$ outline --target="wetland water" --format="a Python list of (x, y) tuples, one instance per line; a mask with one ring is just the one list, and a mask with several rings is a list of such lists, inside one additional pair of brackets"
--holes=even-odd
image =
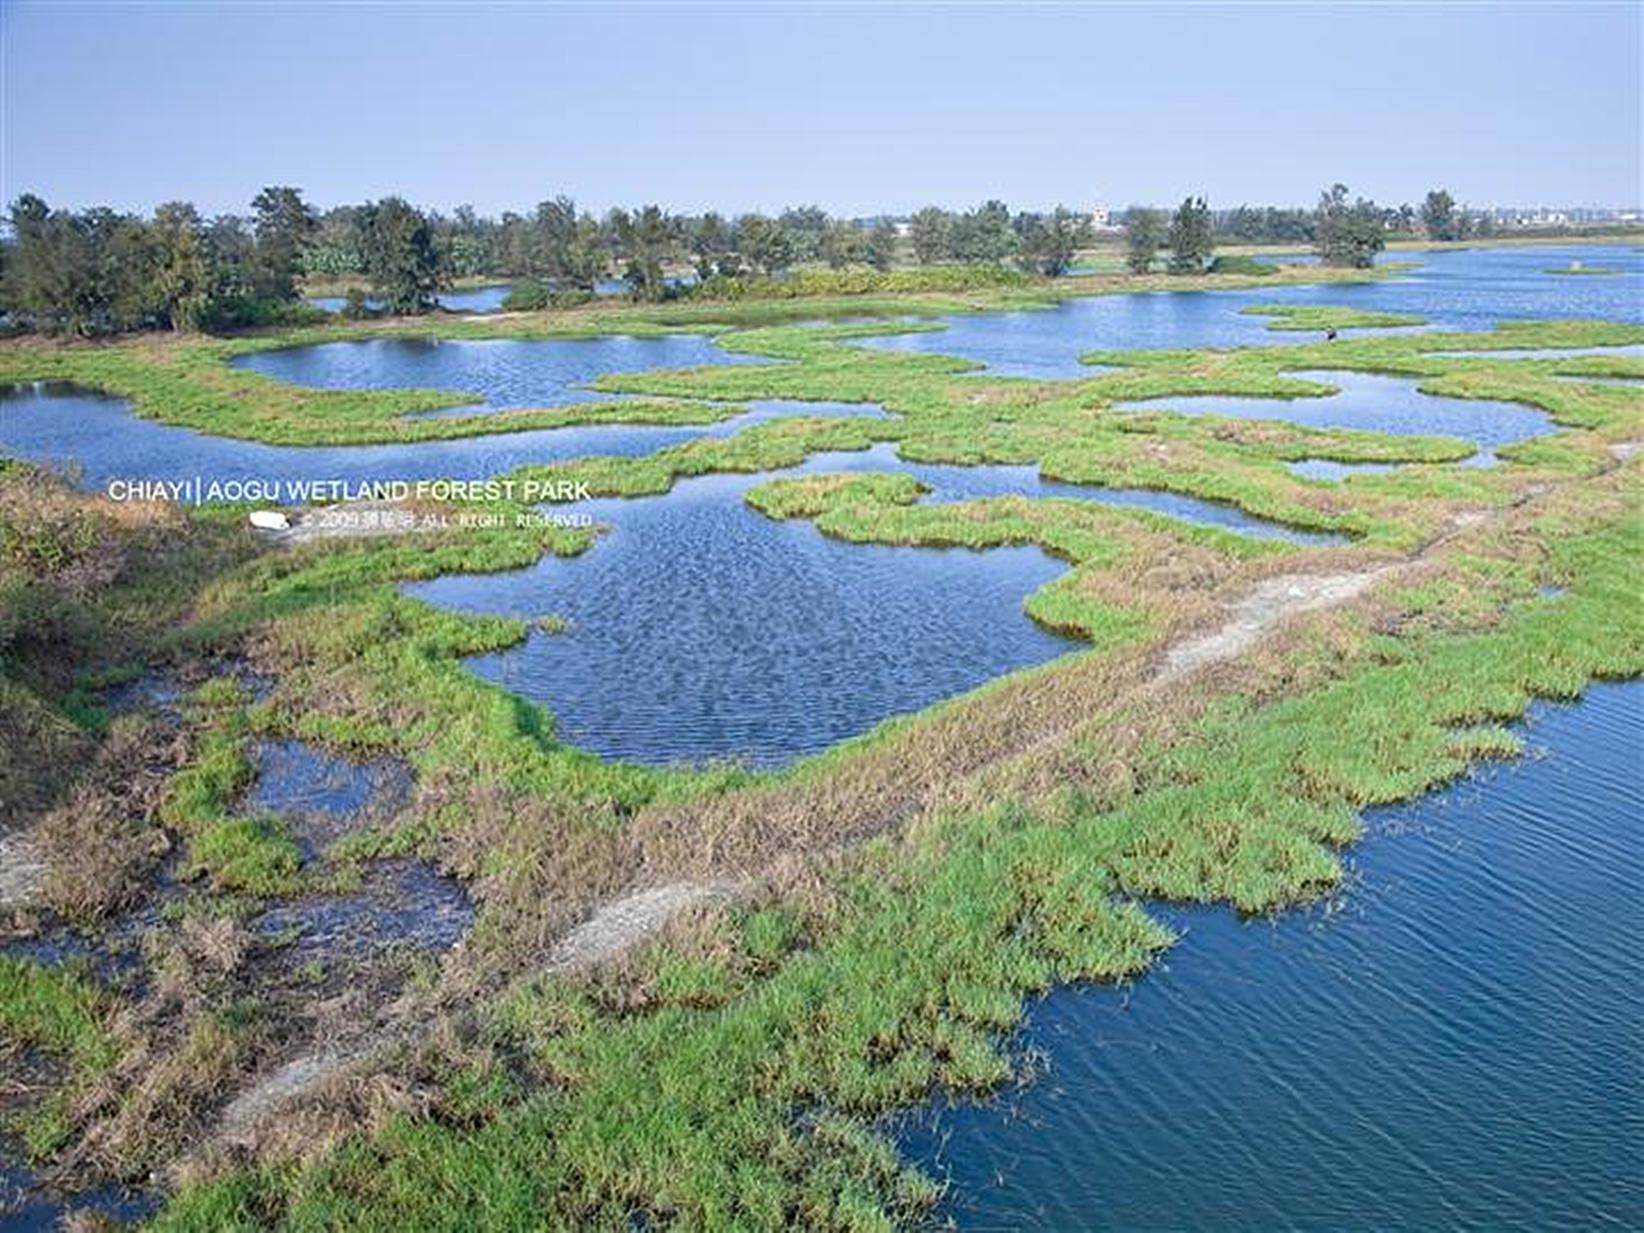
[[(546, 558), (530, 569), (506, 575), (447, 576), (407, 589), (442, 607), (530, 618), (553, 615), (570, 620), (568, 632), (533, 631), (524, 645), (470, 661), (480, 674), (550, 708), (562, 739), (604, 755), (658, 764), (735, 757), (757, 766), (779, 765), (865, 731), (879, 721), (963, 692), (1010, 670), (1042, 662), (1085, 645), (1038, 628), (1021, 610), (1026, 595), (1063, 572), (1065, 566), (1030, 546), (978, 552), (847, 544), (827, 539), (806, 521), (776, 522), (747, 507), (742, 496), (769, 476), (723, 475), (682, 480), (663, 498), (581, 502), (575, 508), (612, 528), (595, 548), (577, 559)], [(888, 445), (866, 451), (819, 455), (783, 475), (902, 470), (931, 488), (924, 501), (960, 501), (1007, 495), (1070, 497), (1140, 507), (1262, 538), (1328, 541), (1254, 518), (1230, 507), (1160, 493), (1105, 490), (1040, 481), (1036, 468), (932, 466), (899, 462)]]
[(1479, 462), (1493, 459), (1492, 448), (1550, 433), (1555, 427), (1545, 412), (1517, 403), (1443, 397), (1419, 393), (1416, 379), (1335, 370), (1287, 372), (1286, 376), (1333, 386), (1339, 391), (1329, 396), (1286, 399), (1216, 396), (1166, 397), (1114, 404), (1119, 411), (1167, 410), (1188, 414), (1214, 414), (1243, 419), (1280, 420), (1320, 429), (1370, 430), (1395, 435), (1451, 436), (1468, 441), (1480, 447)]
[(758, 358), (725, 352), (704, 335), (683, 334), (654, 337), (609, 336), (589, 339), (444, 341), (421, 338), (394, 338), (330, 343), (255, 353), (238, 357), (231, 363), (292, 384), (329, 389), (426, 388), (478, 394), (490, 408), (548, 407), (585, 402), (603, 397), (586, 388), (590, 381), (609, 373), (767, 362)]
[(1644, 683), (1595, 685), (1578, 705), (1535, 704), (1524, 731), (1531, 757), (1484, 768), (1438, 793), (1366, 814), (1367, 838), (1348, 854), (1349, 882), (1328, 907), (1247, 923), (1220, 909), (1168, 913), (1183, 937), (1158, 969), (1130, 987), (1060, 990), (1031, 1010), (1024, 1043), (1049, 1052), (1049, 1070), (1023, 1091), (986, 1105), (947, 1106), (903, 1124), (898, 1138), (913, 1157), (953, 1182), (945, 1214), (965, 1229), (1371, 1230), (1401, 1228), (1508, 1230), (1637, 1228), (1644, 1219), (1644, 961), (1644, 910), (1636, 891), (1644, 871), (1639, 785), (1644, 766)]
[[(991, 374), (1063, 379), (1092, 376), (1095, 370), (1078, 363), (1079, 354), (1097, 350), (1274, 345), (1317, 340), (1323, 332), (1269, 331), (1270, 318), (1242, 314), (1241, 309), (1255, 304), (1332, 305), (1423, 316), (1431, 329), (1490, 330), (1498, 321), (1573, 318), (1644, 321), (1644, 250), (1627, 247), (1536, 247), (1383, 254), (1382, 262), (1417, 262), (1418, 267), (1395, 279), (1375, 283), (1282, 287), (1187, 293), (1173, 292), (1067, 300), (1053, 309), (940, 317), (946, 330), (865, 340), (862, 345), (956, 356), (983, 362)], [(1623, 271), (1612, 277), (1578, 278), (1545, 274), (1547, 267), (1567, 264), (1573, 257)], [(1351, 330), (1346, 335), (1380, 332)]]
[[(443, 579), (417, 592), (455, 608), (571, 618), (569, 634), (534, 633), (522, 648), (474, 662), (476, 669), (553, 708), (565, 739), (605, 754), (656, 762), (732, 756), (772, 766), (1019, 667), (1041, 662), (1078, 645), (1034, 627), (1020, 608), (1025, 596), (1061, 570), (1034, 548), (988, 553), (849, 546), (825, 540), (808, 524), (773, 524), (741, 503), (758, 476), (691, 480), (667, 497), (576, 506), (615, 529), (580, 561), (548, 561), (514, 575)], [(1629, 250), (1576, 250), (1586, 259), (1626, 264), (1631, 273), (1600, 279), (1555, 278), (1540, 271), (1569, 261), (1570, 248), (1434, 253), (1416, 273), (1379, 285), (1100, 297), (1037, 313), (979, 313), (940, 333), (890, 341), (983, 358), (995, 367), (1065, 363), (1087, 348), (1294, 340), (1236, 309), (1272, 299), (1393, 308), (1475, 328), (1501, 315), (1637, 317), (1638, 257)], [(478, 479), (529, 464), (594, 454), (639, 455), (700, 437), (734, 435), (760, 419), (796, 414), (883, 416), (874, 405), (755, 402), (747, 414), (712, 426), (601, 426), (529, 431), (409, 445), (288, 448), (213, 437), (132, 417), (121, 402), (70, 388), (35, 385), (0, 394), (0, 450), (31, 460), (72, 464), (94, 488), (121, 479)], [(745, 362), (698, 335), (532, 341), (367, 340), (258, 353), (235, 362), (274, 378), (325, 389), (436, 387), (482, 398), (469, 412), (596, 399), (586, 385), (605, 373)], [(1452, 435), (1475, 442), (1487, 463), (1492, 447), (1549, 430), (1546, 416), (1521, 406), (1420, 396), (1407, 379), (1334, 372), (1315, 375), (1343, 391), (1331, 397), (1288, 400), (1166, 399), (1155, 405), (1332, 426)], [(883, 448), (813, 461), (801, 470), (908, 470), (932, 486), (929, 502), (1001, 495), (1060, 496), (1129, 504), (1250, 535), (1322, 542), (1224, 506), (1163, 494), (1044, 484), (1032, 467), (915, 468)], [(1308, 479), (1341, 480), (1353, 469), (1314, 462), (1295, 464)]]

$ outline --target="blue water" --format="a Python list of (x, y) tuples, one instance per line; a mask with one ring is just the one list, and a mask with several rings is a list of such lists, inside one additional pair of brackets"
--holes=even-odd
[(880, 444), (866, 451), (833, 454), (814, 464), (836, 472), (899, 471), (912, 475), (931, 490), (919, 499), (927, 504), (953, 503), (1007, 496), (1082, 500), (1149, 510), (1186, 521), (1215, 527), (1250, 537), (1316, 545), (1345, 542), (1342, 536), (1308, 531), (1254, 516), (1234, 506), (1167, 492), (1138, 489), (1117, 489), (1044, 480), (1035, 465), (998, 465), (976, 466), (934, 465), (902, 461), (896, 456), (894, 444)]
[[(764, 476), (713, 475), (680, 481), (666, 498), (582, 502), (574, 508), (613, 528), (592, 550), (574, 559), (549, 558), (526, 570), (504, 575), (445, 577), (406, 589), (439, 606), (531, 618), (554, 614), (571, 622), (565, 633), (532, 632), (524, 646), (469, 661), (478, 673), (551, 708), (560, 738), (603, 755), (656, 764), (732, 759), (754, 766), (775, 766), (857, 734), (891, 715), (917, 710), (1016, 668), (1047, 661), (1084, 645), (1038, 628), (1022, 611), (1024, 597), (1065, 570), (1065, 565), (1030, 547), (979, 552), (853, 545), (827, 539), (808, 522), (770, 520), (746, 506), (741, 496)], [(791, 474), (837, 471), (855, 462), (851, 455), (822, 455)]]
[(480, 479), (530, 464), (594, 455), (637, 456), (706, 436), (729, 437), (763, 420), (793, 416), (880, 417), (884, 411), (873, 404), (844, 404), (770, 400), (748, 403), (748, 413), (712, 425), (696, 427), (614, 425), (537, 430), (404, 445), (290, 447), (218, 437), (134, 417), (122, 401), (54, 382), (0, 388), (0, 453), (74, 472), (85, 487), (104, 491), (112, 480), (186, 481), (198, 476), (217, 481), (318, 481), (341, 479), (354, 483), (444, 478)]
[[(770, 476), (704, 476), (682, 481), (664, 498), (580, 502), (573, 509), (613, 529), (578, 559), (545, 559), (533, 568), (507, 575), (447, 576), (406, 590), (438, 606), (531, 619), (552, 614), (570, 620), (568, 633), (532, 632), (524, 646), (469, 661), (479, 674), (545, 706), (558, 718), (560, 739), (605, 756), (658, 765), (736, 758), (758, 768), (778, 766), (1013, 670), (1041, 662), (1084, 645), (1037, 628), (1022, 610), (1025, 597), (1066, 568), (1033, 547), (972, 551), (850, 545), (828, 540), (807, 522), (773, 522), (744, 504), (744, 493)], [(817, 455), (783, 475), (904, 471), (930, 488), (923, 502), (957, 502), (1012, 495), (1077, 499), (1142, 508), (1253, 537), (1312, 544), (1344, 542), (1253, 517), (1236, 508), (1167, 493), (1106, 489), (1043, 481), (1032, 466), (945, 466), (901, 462), (887, 443), (865, 451)]]
[[(1389, 260), (1420, 262), (1418, 269), (1386, 282), (1190, 293), (1175, 292), (1072, 300), (1046, 310), (960, 315), (944, 318), (945, 330), (866, 340), (863, 345), (980, 360), (992, 374), (1048, 378), (1075, 378), (1093, 375), (1091, 369), (1076, 362), (1081, 354), (1101, 350), (1292, 344), (1316, 340), (1321, 335), (1268, 330), (1271, 319), (1241, 314), (1242, 307), (1259, 304), (1330, 305), (1422, 315), (1433, 329), (1488, 330), (1498, 321), (1567, 318), (1644, 322), (1644, 251), (1629, 247), (1562, 246), (1391, 254)], [(1571, 278), (1543, 273), (1549, 267), (1572, 259), (1615, 265), (1626, 272), (1613, 277)]]
[[(442, 292), (436, 297), (440, 308), (454, 312), (493, 313), (500, 310), (503, 301), (511, 290), (511, 285), (499, 284)], [(311, 306), (332, 313), (341, 312), (347, 302), (344, 296), (309, 297), (305, 302)], [(367, 297), (366, 303), (369, 308), (380, 309), (384, 302), (378, 297)]]
[(1117, 410), (1136, 411), (1168, 410), (1185, 414), (1214, 414), (1243, 419), (1279, 420), (1319, 429), (1371, 430), (1392, 435), (1454, 436), (1486, 450), (1552, 432), (1556, 427), (1545, 412), (1518, 403), (1443, 397), (1419, 392), (1416, 378), (1334, 371), (1296, 371), (1285, 375), (1335, 386), (1340, 392), (1330, 396), (1287, 399), (1237, 397), (1219, 395), (1166, 397), (1114, 404)]
[(1328, 482), (1340, 482), (1355, 474), (1373, 474), (1390, 472), (1395, 469), (1392, 465), (1375, 463), (1344, 463), (1326, 459), (1305, 459), (1285, 464), (1290, 472), (1304, 479)]
[(604, 374), (763, 361), (721, 350), (706, 336), (685, 334), (648, 338), (610, 336), (590, 339), (445, 341), (421, 338), (390, 338), (322, 344), (255, 353), (234, 358), (232, 364), (293, 384), (324, 389), (435, 389), (472, 394), (494, 408), (546, 407), (590, 401), (598, 396), (586, 387)]
[(1167, 913), (1184, 938), (1159, 968), (1129, 988), (1062, 990), (1034, 1007), (1022, 1044), (1049, 1052), (1049, 1070), (1023, 1091), (991, 1103), (943, 1107), (901, 1127), (906, 1151), (953, 1182), (945, 1214), (964, 1229), (1139, 1230), (1640, 1229), (1644, 1216), (1644, 903), (1637, 891), (1644, 874), (1644, 684), (1595, 686), (1577, 706), (1535, 706), (1526, 733), (1537, 752), (1524, 761), (1490, 767), (1412, 804), (1370, 812), (1367, 838), (1349, 854), (1350, 881), (1327, 907), (1248, 923), (1221, 909)]

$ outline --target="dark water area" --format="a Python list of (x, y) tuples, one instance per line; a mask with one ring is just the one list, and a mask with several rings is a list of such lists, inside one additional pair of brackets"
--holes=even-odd
[(1413, 803), (1368, 812), (1366, 839), (1348, 853), (1349, 881), (1328, 905), (1249, 923), (1222, 909), (1161, 912), (1185, 936), (1158, 968), (1131, 986), (1058, 991), (1032, 1009), (1023, 1043), (1048, 1054), (1048, 1069), (1023, 1091), (990, 1103), (945, 1106), (899, 1127), (909, 1155), (953, 1183), (944, 1214), (966, 1229), (1126, 1230), (1639, 1229), (1644, 1217), (1644, 903), (1637, 891), (1644, 872), (1644, 683), (1595, 685), (1578, 705), (1536, 704), (1524, 729), (1531, 756), (1486, 767)]
[(1213, 395), (1164, 397), (1115, 404), (1115, 409), (1129, 411), (1167, 410), (1189, 415), (1214, 414), (1243, 419), (1279, 420), (1312, 428), (1370, 431), (1400, 436), (1417, 435), (1456, 437), (1474, 444), (1488, 456), (1492, 448), (1550, 433), (1557, 427), (1545, 412), (1519, 403), (1445, 397), (1421, 393), (1414, 378), (1331, 370), (1292, 372), (1284, 375), (1337, 387), (1339, 392), (1330, 396), (1283, 399)]
[[(853, 545), (827, 539), (808, 522), (774, 522), (746, 506), (741, 497), (764, 476), (712, 475), (679, 481), (666, 498), (581, 502), (574, 508), (613, 528), (590, 551), (574, 559), (549, 558), (524, 571), (492, 576), (448, 576), (406, 590), (442, 607), (531, 618), (553, 615), (570, 621), (566, 632), (533, 631), (523, 646), (468, 661), (479, 674), (552, 709), (559, 738), (602, 755), (658, 764), (733, 758), (754, 766), (775, 766), (857, 734), (889, 716), (916, 710), (1020, 667), (1044, 662), (1083, 645), (1039, 628), (1022, 611), (1023, 598), (1066, 568), (1031, 546), (979, 552)], [(822, 455), (786, 474), (829, 473), (858, 460), (848, 455)]]
[(358, 888), (345, 894), (313, 895), (283, 903), (252, 918), (247, 927), (261, 939), (281, 942), (282, 959), (288, 964), (317, 960), (326, 961), (371, 953), (391, 945), (436, 952), (449, 949), (462, 939), (474, 922), (476, 908), (460, 881), (442, 876), (421, 861), (395, 858), (370, 863)]
[(536, 430), (403, 445), (335, 446), (278, 446), (209, 435), (136, 417), (121, 400), (62, 383), (0, 386), (0, 453), (70, 472), (86, 488), (104, 491), (112, 480), (184, 481), (199, 477), (223, 482), (347, 480), (350, 484), (423, 479), (482, 479), (527, 465), (594, 455), (637, 456), (706, 436), (728, 437), (764, 420), (791, 416), (884, 417), (883, 409), (871, 404), (843, 404), (772, 400), (749, 403), (750, 412), (709, 426), (600, 425)]
[[(1026, 597), (1066, 567), (1032, 547), (972, 551), (845, 544), (825, 538), (810, 523), (772, 521), (745, 505), (744, 494), (771, 475), (702, 477), (679, 481), (667, 497), (584, 501), (574, 508), (613, 529), (580, 558), (547, 560), (514, 574), (447, 576), (406, 590), (441, 607), (533, 619), (553, 615), (570, 621), (566, 632), (533, 631), (525, 645), (468, 661), (481, 675), (552, 710), (562, 740), (606, 756), (659, 765), (733, 758), (761, 767), (778, 766), (999, 676), (1079, 648), (1085, 644), (1041, 629), (1022, 610)], [(818, 455), (782, 475), (902, 471), (932, 490), (920, 500), (937, 504), (1012, 495), (1089, 500), (1144, 509), (1258, 538), (1322, 545), (1343, 540), (1252, 517), (1234, 507), (1159, 492), (1105, 489), (1044, 481), (1031, 466), (943, 466), (901, 462), (888, 444), (864, 451)]]
[(356, 763), (298, 739), (261, 740), (254, 750), (254, 780), (243, 801), (245, 813), (279, 815), (283, 829), (296, 842), (305, 860), (313, 860), (329, 843), (347, 833), (387, 819), (401, 811), (410, 800), (415, 782), (409, 766), (395, 758)]
[(311, 345), (237, 356), (231, 364), (295, 385), (328, 389), (434, 389), (475, 394), (492, 408), (540, 408), (592, 401), (599, 396), (586, 387), (603, 374), (766, 362), (759, 358), (723, 351), (706, 336), (685, 334), (642, 338), (627, 336), (547, 340), (387, 338)]
[[(1078, 363), (1079, 354), (1100, 350), (1278, 345), (1318, 340), (1320, 333), (1269, 330), (1270, 318), (1241, 314), (1243, 307), (1261, 304), (1324, 305), (1421, 315), (1432, 330), (1489, 330), (1499, 321), (1580, 318), (1644, 322), (1644, 250), (1618, 246), (1550, 246), (1387, 254), (1383, 260), (1417, 262), (1419, 267), (1385, 282), (1095, 297), (1068, 301), (1046, 310), (960, 315), (940, 319), (946, 330), (865, 340), (862, 345), (963, 357), (980, 361), (995, 375), (1066, 379), (1092, 376), (1096, 370)], [(1623, 272), (1613, 277), (1573, 278), (1546, 274), (1545, 269), (1574, 259), (1617, 266)]]
[[(107, 1185), (65, 1197), (39, 1190), (37, 1174), (11, 1162), (0, 1152), (0, 1230), (4, 1233), (61, 1233), (65, 1226), (62, 1222), (70, 1212), (87, 1219), (94, 1216), (113, 1222), (116, 1227), (137, 1224), (153, 1215), (160, 1205), (158, 1197), (132, 1191), (116, 1185)], [(98, 1228), (103, 1226), (90, 1224), (81, 1227)]]

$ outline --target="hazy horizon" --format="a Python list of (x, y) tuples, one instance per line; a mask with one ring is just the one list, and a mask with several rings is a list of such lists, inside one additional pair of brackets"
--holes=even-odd
[(394, 194), (442, 211), (466, 203), (491, 216), (564, 192), (592, 210), (654, 201), (678, 212), (771, 210), (812, 201), (840, 215), (905, 214), (928, 203), (961, 208), (995, 196), (1019, 208), (1169, 203), (1202, 191), (1214, 205), (1308, 205), (1334, 180), (1386, 204), (1413, 203), (1437, 186), (1473, 207), (1636, 208), (1640, 203), (1640, 7), (1633, 4), (1518, 5), (928, 6), (493, 6), (62, 4), (9, 0), (0, 5), (0, 177), (6, 200), (34, 191), (54, 204), (143, 210), (182, 197), (210, 212), (241, 211), (264, 184), (294, 184), (323, 208)]

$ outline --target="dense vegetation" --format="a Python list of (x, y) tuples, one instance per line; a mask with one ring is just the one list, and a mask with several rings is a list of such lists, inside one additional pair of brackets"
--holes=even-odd
[[(1117, 238), (1094, 229), (1091, 217), (1059, 206), (1049, 212), (1015, 211), (996, 199), (959, 213), (929, 205), (901, 224), (889, 217), (835, 219), (817, 206), (794, 207), (775, 215), (674, 215), (654, 204), (594, 216), (563, 195), (543, 202), (527, 213), (485, 219), (466, 206), (448, 215), (420, 209), (398, 196), (319, 212), (295, 188), (275, 185), (258, 193), (247, 216), (204, 217), (189, 202), (166, 202), (146, 218), (102, 208), (79, 211), (49, 207), (39, 196), (23, 195), (10, 207), (8, 234), (0, 242), (0, 320), (7, 330), (90, 336), (144, 330), (221, 331), (309, 320), (300, 294), (320, 288), (345, 297), (344, 316), (428, 312), (441, 289), (483, 278), (515, 283), (509, 311), (578, 306), (593, 298), (605, 280), (618, 274), (635, 300), (791, 297), (827, 288), (823, 270), (866, 290), (905, 290), (914, 284), (891, 277), (908, 261), (925, 268), (1012, 269), (1045, 279), (1076, 273), (1079, 253)], [(1202, 196), (1188, 197), (1172, 216), (1139, 206), (1126, 212), (1124, 264), (1135, 274), (1151, 272), (1159, 249), (1168, 247), (1171, 273), (1254, 271), (1214, 261), (1217, 243), (1311, 243), (1328, 265), (1365, 266), (1393, 235), (1448, 241), (1489, 234), (1488, 219), (1459, 206), (1443, 189), (1429, 193), (1420, 210), (1383, 208), (1336, 185), (1313, 211), (1244, 208), (1215, 212)], [(927, 278), (918, 288), (940, 289), (953, 283)], [(780, 288), (797, 270), (800, 290)]]

